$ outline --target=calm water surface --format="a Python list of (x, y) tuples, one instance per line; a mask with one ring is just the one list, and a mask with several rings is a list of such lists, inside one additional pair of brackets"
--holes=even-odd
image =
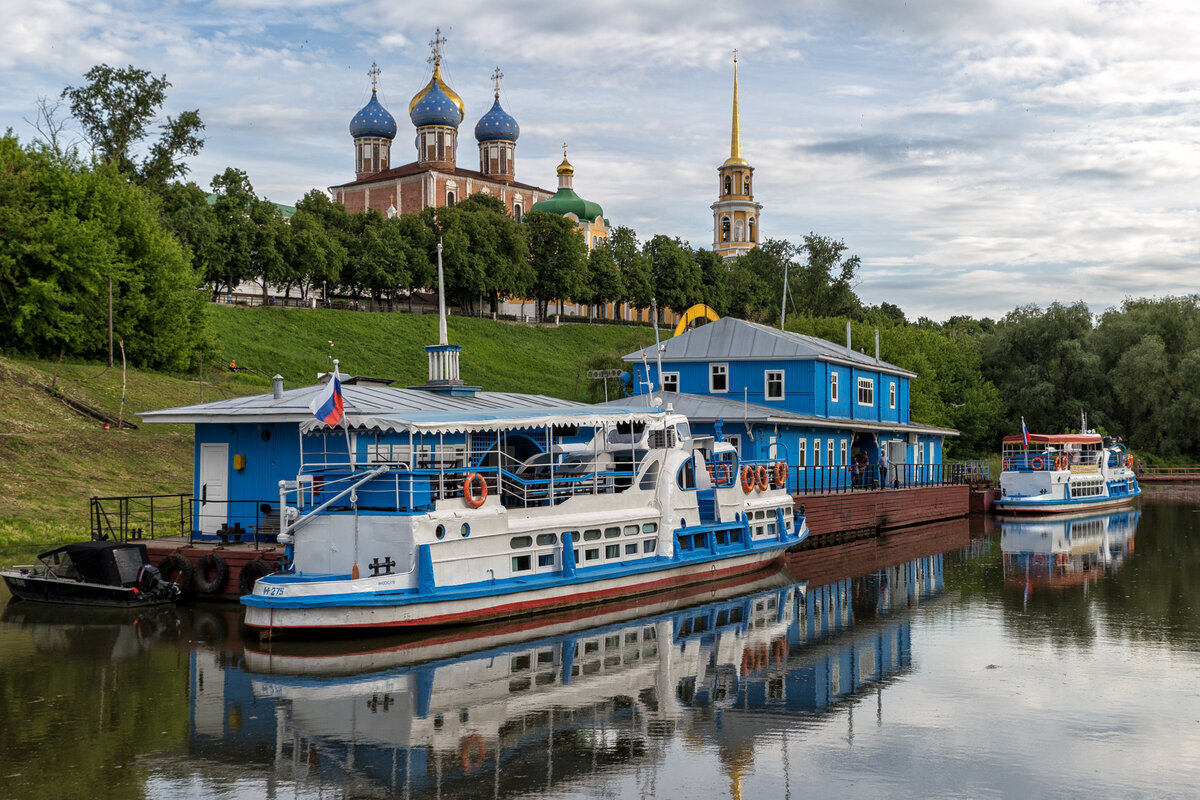
[(363, 797), (679, 798), (1196, 796), (1200, 779), (1200, 494), (1147, 493), (1140, 510), (1067, 521), (960, 520), (798, 555), (785, 572), (601, 610), (418, 638), (397, 637), (263, 645), (240, 634), (237, 611), (198, 605), (132, 617), (7, 604), (0, 627), (0, 798), (322, 798)]

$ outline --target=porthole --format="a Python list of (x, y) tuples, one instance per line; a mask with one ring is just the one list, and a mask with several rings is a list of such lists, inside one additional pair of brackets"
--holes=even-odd
[(438, 540), (442, 540), (445, 535), (445, 529), (444, 525), (438, 524), (435, 530), (435, 535)]
[(470, 534), (470, 527), (469, 523), (464, 522), (461, 526), (460, 531), (461, 536), (464, 538), (468, 537)]
[(531, 546), (533, 542), (532, 537), (528, 536), (518, 536), (510, 538), (510, 549), (518, 549)]
[(537, 534), (536, 542), (538, 546), (545, 546), (557, 544), (557, 535), (554, 533)]

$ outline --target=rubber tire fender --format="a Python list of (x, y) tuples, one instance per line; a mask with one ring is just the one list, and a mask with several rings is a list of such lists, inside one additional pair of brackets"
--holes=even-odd
[(257, 580), (276, 571), (275, 567), (263, 558), (258, 558), (246, 563), (239, 572), (238, 585), (240, 595), (248, 595), (253, 593), (254, 585)]
[(180, 588), (181, 597), (190, 597), (194, 587), (194, 572), (191, 562), (183, 555), (179, 553), (170, 553), (158, 562), (158, 568), (164, 581), (177, 584)]
[[(197, 562), (194, 573), (194, 582), (198, 591), (203, 594), (215, 594), (220, 592), (225, 586), (228, 576), (228, 567), (224, 559), (216, 553), (210, 552), (201, 557)], [(207, 577), (210, 570), (213, 574), (211, 578)]]

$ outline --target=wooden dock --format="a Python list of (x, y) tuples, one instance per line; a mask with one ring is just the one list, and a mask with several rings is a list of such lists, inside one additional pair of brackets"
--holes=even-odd
[(1139, 483), (1156, 484), (1200, 483), (1200, 465), (1185, 465), (1181, 466), (1142, 466), (1139, 470), (1138, 479)]
[(796, 510), (803, 506), (813, 544), (821, 543), (822, 537), (844, 541), (860, 533), (872, 533), (969, 515), (971, 508), (971, 487), (966, 484), (892, 489), (872, 489), (849, 492), (793, 495)]
[[(256, 569), (258, 573), (255, 578), (274, 570), (284, 555), (284, 546), (249, 542), (189, 541), (187, 536), (138, 540), (146, 546), (150, 562), (161, 569), (166, 579), (187, 584), (184, 596), (202, 600), (236, 601), (244, 592), (245, 582)], [(190, 569), (190, 580), (179, 580)], [(187, 561), (187, 570), (182, 569), (180, 558)]]

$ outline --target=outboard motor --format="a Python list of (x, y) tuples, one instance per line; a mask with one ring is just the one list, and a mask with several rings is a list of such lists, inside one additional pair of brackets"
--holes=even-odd
[(177, 601), (181, 595), (181, 589), (178, 584), (165, 582), (162, 578), (161, 573), (157, 567), (145, 563), (140, 569), (138, 582), (141, 590), (144, 594), (151, 597), (160, 596), (165, 596), (171, 601)]

